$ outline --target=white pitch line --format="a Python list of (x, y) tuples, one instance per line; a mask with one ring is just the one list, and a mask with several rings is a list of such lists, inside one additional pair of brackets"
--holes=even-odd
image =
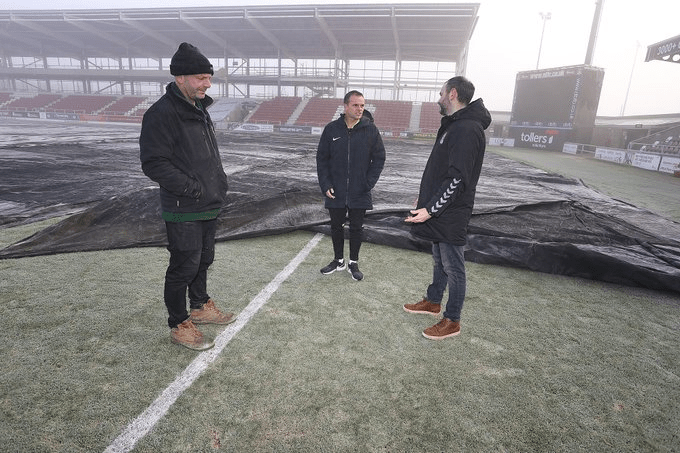
[(199, 354), (176, 379), (173, 383), (169, 385), (147, 409), (126, 427), (120, 435), (106, 448), (105, 453), (118, 453), (131, 451), (139, 440), (145, 436), (166, 413), (174, 403), (182, 394), (220, 354), (223, 349), (232, 339), (264, 305), (280, 286), (296, 269), (323, 237), (322, 233), (317, 233), (296, 256), (239, 314), (235, 322), (231, 324), (216, 337), (214, 347)]

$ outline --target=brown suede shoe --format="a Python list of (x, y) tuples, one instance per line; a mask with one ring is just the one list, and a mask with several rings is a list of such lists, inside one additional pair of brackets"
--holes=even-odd
[(214, 346), (214, 342), (209, 341), (205, 341), (202, 333), (195, 326), (189, 318), (176, 327), (171, 329), (171, 339), (172, 343), (181, 345), (193, 350), (203, 350), (211, 348)]
[(404, 310), (410, 313), (417, 313), (430, 314), (436, 316), (440, 314), (441, 308), (441, 304), (435, 304), (425, 299), (415, 304), (407, 304), (403, 305)]
[(236, 317), (233, 313), (223, 313), (216, 308), (214, 302), (210, 299), (203, 305), (201, 309), (192, 309), (190, 315), (191, 321), (195, 324), (214, 324), (225, 325), (235, 321)]
[(440, 322), (435, 325), (428, 328), (423, 331), (423, 337), (434, 340), (439, 340), (450, 337), (458, 335), (460, 332), (460, 325), (459, 321), (453, 321), (447, 318), (443, 318)]

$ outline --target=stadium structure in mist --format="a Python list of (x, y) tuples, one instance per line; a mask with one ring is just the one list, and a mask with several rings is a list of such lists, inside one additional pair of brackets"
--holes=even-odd
[(281, 6), (45, 11), (0, 11), (0, 33), (3, 43), (2, 88), (6, 90), (142, 95), (159, 95), (169, 78), (169, 59), (181, 41), (193, 42), (210, 58), (216, 69), (214, 93), (221, 97), (338, 96), (350, 85), (362, 89), (373, 99), (414, 100), (438, 88), (443, 77), (465, 73), (469, 39), (474, 31), (479, 3), (455, 4)]
[[(191, 42), (210, 58), (216, 70), (211, 96), (219, 99), (211, 113), (218, 123), (248, 123), (249, 127), (266, 130), (278, 127), (304, 132), (327, 123), (339, 112), (342, 97), (348, 89), (362, 90), (381, 130), (387, 135), (433, 134), (440, 123), (435, 101), (442, 82), (453, 75), (465, 75), (470, 41), (475, 30), (480, 3), (424, 4), (290, 5), (218, 7), (0, 11), (0, 117), (32, 117), (73, 120), (139, 122), (144, 111), (161, 95), (170, 79), (169, 60), (181, 41)], [(565, 140), (601, 146), (680, 152), (680, 137), (662, 132), (680, 122), (680, 115), (655, 115), (594, 118), (598, 104), (589, 99), (591, 115), (578, 115), (552, 122), (573, 124), (579, 130), (551, 142), (561, 147)], [(521, 118), (514, 112), (493, 112), (494, 121), (487, 135), (499, 139), (510, 137), (550, 137), (542, 131), (523, 130), (526, 121), (536, 123), (535, 118)], [(542, 106), (528, 106), (537, 113), (558, 102), (543, 99)], [(518, 97), (523, 91), (516, 88), (514, 106), (527, 106)], [(576, 92), (561, 86), (547, 92)], [(554, 125), (545, 124), (554, 133)]]

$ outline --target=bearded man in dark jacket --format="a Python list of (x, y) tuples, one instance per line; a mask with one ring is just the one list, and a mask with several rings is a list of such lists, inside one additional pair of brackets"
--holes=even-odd
[[(160, 186), (162, 217), (165, 221), (170, 259), (165, 278), (164, 299), (168, 314), (168, 324), (171, 329), (171, 341), (198, 351), (212, 347), (214, 343), (206, 340), (194, 324), (227, 324), (235, 320), (235, 315), (218, 311), (207, 292), (207, 271), (214, 259), (217, 218), (225, 201), (228, 186), (217, 144), (213, 124), (207, 109), (214, 101), (204, 93), (210, 87), (213, 68), (209, 60), (192, 44), (182, 43), (171, 60), (170, 71), (176, 80), (167, 86), (165, 94), (147, 110), (143, 118), (140, 140), (140, 159), (144, 173)], [(191, 311), (189, 315), (186, 305), (187, 289)]]
[(474, 93), (474, 86), (468, 79), (458, 76), (446, 82), (440, 92), (441, 97), (438, 103), (443, 116), (437, 137), (423, 174), (416, 208), (405, 221), (413, 223), (412, 232), (415, 236), (432, 242), (434, 266), (433, 279), (424, 298), (416, 304), (404, 304), (404, 311), (439, 316), (444, 291), (448, 285), (449, 295), (442, 321), (422, 332), (425, 337), (431, 339), (442, 339), (460, 334), (460, 318), (465, 296), (466, 282), (464, 252), (468, 224), (472, 214), (477, 184), (481, 173), (486, 141), (484, 131), (491, 123), (490, 112), (484, 107), (482, 99), (470, 102)]
[[(355, 90), (347, 93), (344, 98), (344, 113), (336, 120), (326, 125), (320, 139), (316, 156), (318, 179), (321, 190), (325, 197), (325, 206), (329, 211), (331, 223), (331, 235), (335, 259), (327, 266), (321, 269), (321, 274), (329, 274), (346, 268), (355, 281), (363, 280), (363, 274), (358, 267), (359, 253), (362, 241), (363, 223), (366, 210), (373, 209), (371, 191), (376, 184), (384, 166), (385, 158), (385, 149), (379, 132), (370, 113), (365, 110), (365, 99), (361, 93)], [(344, 260), (344, 222), (349, 216), (349, 245), (350, 259), (347, 265)]]

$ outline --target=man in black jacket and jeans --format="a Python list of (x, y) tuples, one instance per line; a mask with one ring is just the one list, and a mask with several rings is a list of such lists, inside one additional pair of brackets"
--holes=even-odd
[[(364, 278), (358, 267), (359, 252), (362, 242), (363, 222), (366, 210), (373, 209), (371, 191), (377, 182), (384, 166), (385, 158), (385, 149), (379, 132), (370, 113), (364, 110), (365, 104), (364, 96), (359, 91), (349, 91), (344, 98), (344, 113), (325, 127), (319, 142), (316, 158), (318, 178), (321, 190), (325, 197), (325, 207), (329, 210), (331, 225), (331, 235), (335, 259), (327, 266), (321, 269), (321, 273), (328, 274), (347, 268), (353, 279), (358, 281)], [(350, 260), (348, 266), (344, 260), (344, 225), (347, 215), (349, 219), (349, 244)]]
[(460, 334), (460, 317), (466, 292), (466, 281), (464, 256), (467, 228), (472, 213), (477, 185), (481, 171), (486, 141), (484, 131), (491, 123), (491, 117), (481, 99), (471, 102), (475, 87), (468, 79), (459, 76), (448, 80), (441, 89), (439, 102), (440, 112), (443, 116), (437, 137), (423, 174), (416, 208), (405, 221), (413, 224), (412, 231), (415, 236), (431, 241), (434, 264), (433, 279), (424, 298), (416, 304), (405, 304), (403, 308), (406, 312), (439, 315), (444, 291), (448, 285), (449, 294), (442, 320), (422, 333), (428, 339), (442, 339)]
[[(207, 109), (214, 101), (204, 93), (210, 87), (213, 68), (209, 60), (192, 44), (182, 43), (171, 60), (170, 71), (176, 80), (167, 86), (165, 95), (150, 107), (143, 118), (140, 140), (140, 158), (144, 173), (160, 186), (162, 216), (165, 221), (170, 259), (165, 277), (164, 300), (169, 315), (168, 324), (171, 329), (171, 341), (194, 350), (201, 350), (211, 348), (214, 343), (206, 340), (194, 324), (227, 324), (235, 320), (235, 315), (218, 311), (207, 292), (207, 271), (214, 258), (217, 217), (226, 198), (227, 178), (223, 168), (211, 119)], [(191, 311), (189, 315), (186, 305), (187, 289)]]

